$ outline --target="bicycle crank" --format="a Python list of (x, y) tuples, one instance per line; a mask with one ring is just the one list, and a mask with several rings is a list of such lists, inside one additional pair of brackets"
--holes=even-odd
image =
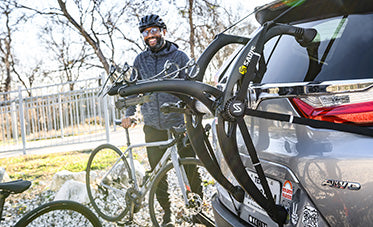
[(126, 193), (125, 197), (127, 205), (127, 207), (131, 208), (133, 205), (133, 213), (137, 213), (142, 207), (141, 208), (141, 203), (140, 199), (141, 197), (140, 192), (133, 188), (129, 188)]

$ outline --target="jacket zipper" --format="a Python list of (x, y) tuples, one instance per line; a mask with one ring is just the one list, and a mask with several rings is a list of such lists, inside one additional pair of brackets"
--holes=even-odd
[[(160, 128), (161, 129), (162, 129), (161, 122), (161, 116), (159, 102), (158, 93), (155, 93), (156, 103), (159, 110), (158, 112), (157, 110), (158, 116), (158, 125)], [(159, 57), (155, 56), (155, 68), (154, 72), (157, 74), (157, 72), (158, 58)]]

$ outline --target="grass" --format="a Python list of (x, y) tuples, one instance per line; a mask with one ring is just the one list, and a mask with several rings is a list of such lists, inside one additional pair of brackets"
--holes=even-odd
[[(49, 190), (54, 175), (58, 172), (65, 170), (73, 172), (78, 172), (85, 171), (89, 157), (91, 153), (91, 150), (87, 150), (83, 151), (76, 151), (34, 155), (32, 154), (4, 158), (0, 158), (0, 167), (3, 167), (11, 180), (15, 180), (20, 179), (32, 181), (31, 187), (23, 193), (10, 196), (10, 197), (6, 200), (12, 204), (18, 204), (19, 199), (33, 199), (38, 196)], [(118, 156), (113, 156), (111, 152), (99, 152), (97, 157), (93, 160), (101, 160), (93, 164), (93, 169), (102, 169), (111, 164), (113, 160), (116, 160)], [(121, 150), (124, 151), (126, 147), (122, 147)], [(134, 158), (138, 158), (138, 154), (136, 154)], [(3, 180), (7, 182), (7, 179)], [(144, 161), (145, 157), (143, 157)]]
[(112, 165), (119, 157), (114, 151), (110, 149), (107, 149), (103, 150), (99, 150), (101, 151), (97, 153), (94, 158), (93, 161), (90, 166), (91, 168), (91, 170), (99, 170), (103, 169), (109, 165)]
[(31, 155), (3, 158), (0, 159), (0, 166), (5, 168), (6, 172), (12, 180), (21, 179), (33, 181), (34, 184), (40, 181), (47, 181), (51, 180), (54, 174), (58, 172), (63, 170), (67, 170), (73, 172), (77, 172), (84, 171), (90, 154), (89, 152), (83, 152), (69, 152), (57, 153), (38, 155)]
[[(63, 152), (46, 154), (32, 155), (32, 154), (21, 156), (2, 158), (0, 158), (0, 167), (3, 167), (10, 178), (10, 180), (15, 180), (20, 179), (32, 181), (32, 187), (23, 193), (16, 195), (14, 195), (8, 199), (16, 201), (20, 198), (32, 198), (36, 195), (41, 193), (46, 190), (48, 190), (54, 175), (58, 172), (65, 170), (73, 172), (78, 172), (85, 171), (89, 157), (91, 153), (91, 150), (84, 151)], [(100, 152), (100, 157), (96, 157), (95, 160), (101, 160), (93, 164), (93, 169), (104, 169), (115, 158), (107, 152)], [(134, 159), (135, 159), (146, 165), (147, 159), (144, 151), (137, 150), (134, 154)], [(126, 147), (121, 147), (122, 151), (124, 151)]]
[[(32, 181), (33, 185), (38, 184), (42, 181), (45, 182), (50, 182), (55, 174), (60, 171), (65, 170), (73, 172), (78, 172), (85, 171), (90, 154), (90, 150), (88, 151), (81, 151), (65, 152), (45, 154), (35, 155), (30, 155), (2, 158), (0, 160), (0, 167), (4, 167), (11, 180), (22, 179)], [(112, 162), (117, 156), (113, 157), (110, 152), (108, 153), (100, 151), (99, 156), (94, 159), (101, 162), (93, 164), (93, 169), (102, 169)], [(145, 159), (142, 154), (134, 153), (134, 159), (138, 160), (143, 163)], [(122, 151), (124, 151), (126, 147), (121, 147)]]
[[(50, 186), (54, 175), (58, 172), (65, 170), (73, 172), (78, 172), (85, 171), (91, 151), (81, 151), (65, 152), (45, 154), (35, 155), (28, 155), (4, 158), (0, 158), (0, 167), (5, 168), (7, 174), (10, 178), (12, 180), (22, 179), (32, 181), (32, 185), (29, 189), (22, 193), (9, 196), (6, 201), (8, 204), (7, 206), (13, 208), (17, 214), (22, 213), (24, 208), (19, 201), (28, 200), (34, 200), (41, 197), (47, 200), (43, 201), (50, 201), (55, 196), (50, 190)], [(93, 169), (103, 169), (114, 160), (114, 156), (109, 152), (99, 152), (99, 157), (95, 157), (100, 161), (93, 164)], [(140, 154), (134, 153), (134, 159), (141, 159), (144, 163), (146, 160), (145, 151), (140, 152)], [(126, 147), (122, 147), (121, 150), (124, 151)]]
[(10, 178), (10, 180), (15, 180), (20, 179), (32, 181), (32, 184), (30, 188), (24, 192), (20, 194), (10, 196), (6, 201), (16, 204), (19, 199), (31, 199), (37, 196), (46, 190), (48, 190), (54, 176), (58, 171), (67, 170), (73, 172), (80, 172), (85, 170), (90, 153), (89, 151), (75, 151), (73, 152), (64, 152), (47, 154), (37, 155), (30, 155), (2, 158), (0, 160), (0, 166), (5, 168), (6, 172)]

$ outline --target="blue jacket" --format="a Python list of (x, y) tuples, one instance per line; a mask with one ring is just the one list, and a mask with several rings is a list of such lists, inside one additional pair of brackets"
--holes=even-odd
[[(182, 51), (178, 50), (178, 46), (174, 43), (166, 41), (166, 44), (164, 48), (157, 52), (153, 52), (148, 49), (137, 56), (134, 62), (134, 67), (137, 68), (139, 74), (138, 77), (139, 80), (150, 78), (162, 71), (165, 63), (168, 60), (177, 64), (180, 68), (186, 65), (189, 60), (188, 56)], [(182, 114), (177, 113), (163, 114), (160, 110), (161, 105), (167, 102), (176, 102), (180, 100), (172, 95), (164, 93), (153, 93), (150, 102), (144, 103), (141, 107), (141, 112), (144, 118), (144, 125), (151, 126), (157, 129), (167, 129), (184, 123), (184, 119)], [(135, 106), (129, 106), (126, 111), (126, 116), (128, 117), (134, 115), (136, 109)], [(185, 78), (185, 73), (181, 72), (178, 77)], [(171, 73), (174, 70), (170, 70)]]

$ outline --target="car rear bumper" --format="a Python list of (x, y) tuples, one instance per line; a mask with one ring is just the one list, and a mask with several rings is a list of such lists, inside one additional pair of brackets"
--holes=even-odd
[(223, 205), (215, 194), (213, 197), (212, 201), (212, 205), (214, 214), (215, 222), (217, 227), (241, 227), (252, 226), (243, 221), (230, 211)]

